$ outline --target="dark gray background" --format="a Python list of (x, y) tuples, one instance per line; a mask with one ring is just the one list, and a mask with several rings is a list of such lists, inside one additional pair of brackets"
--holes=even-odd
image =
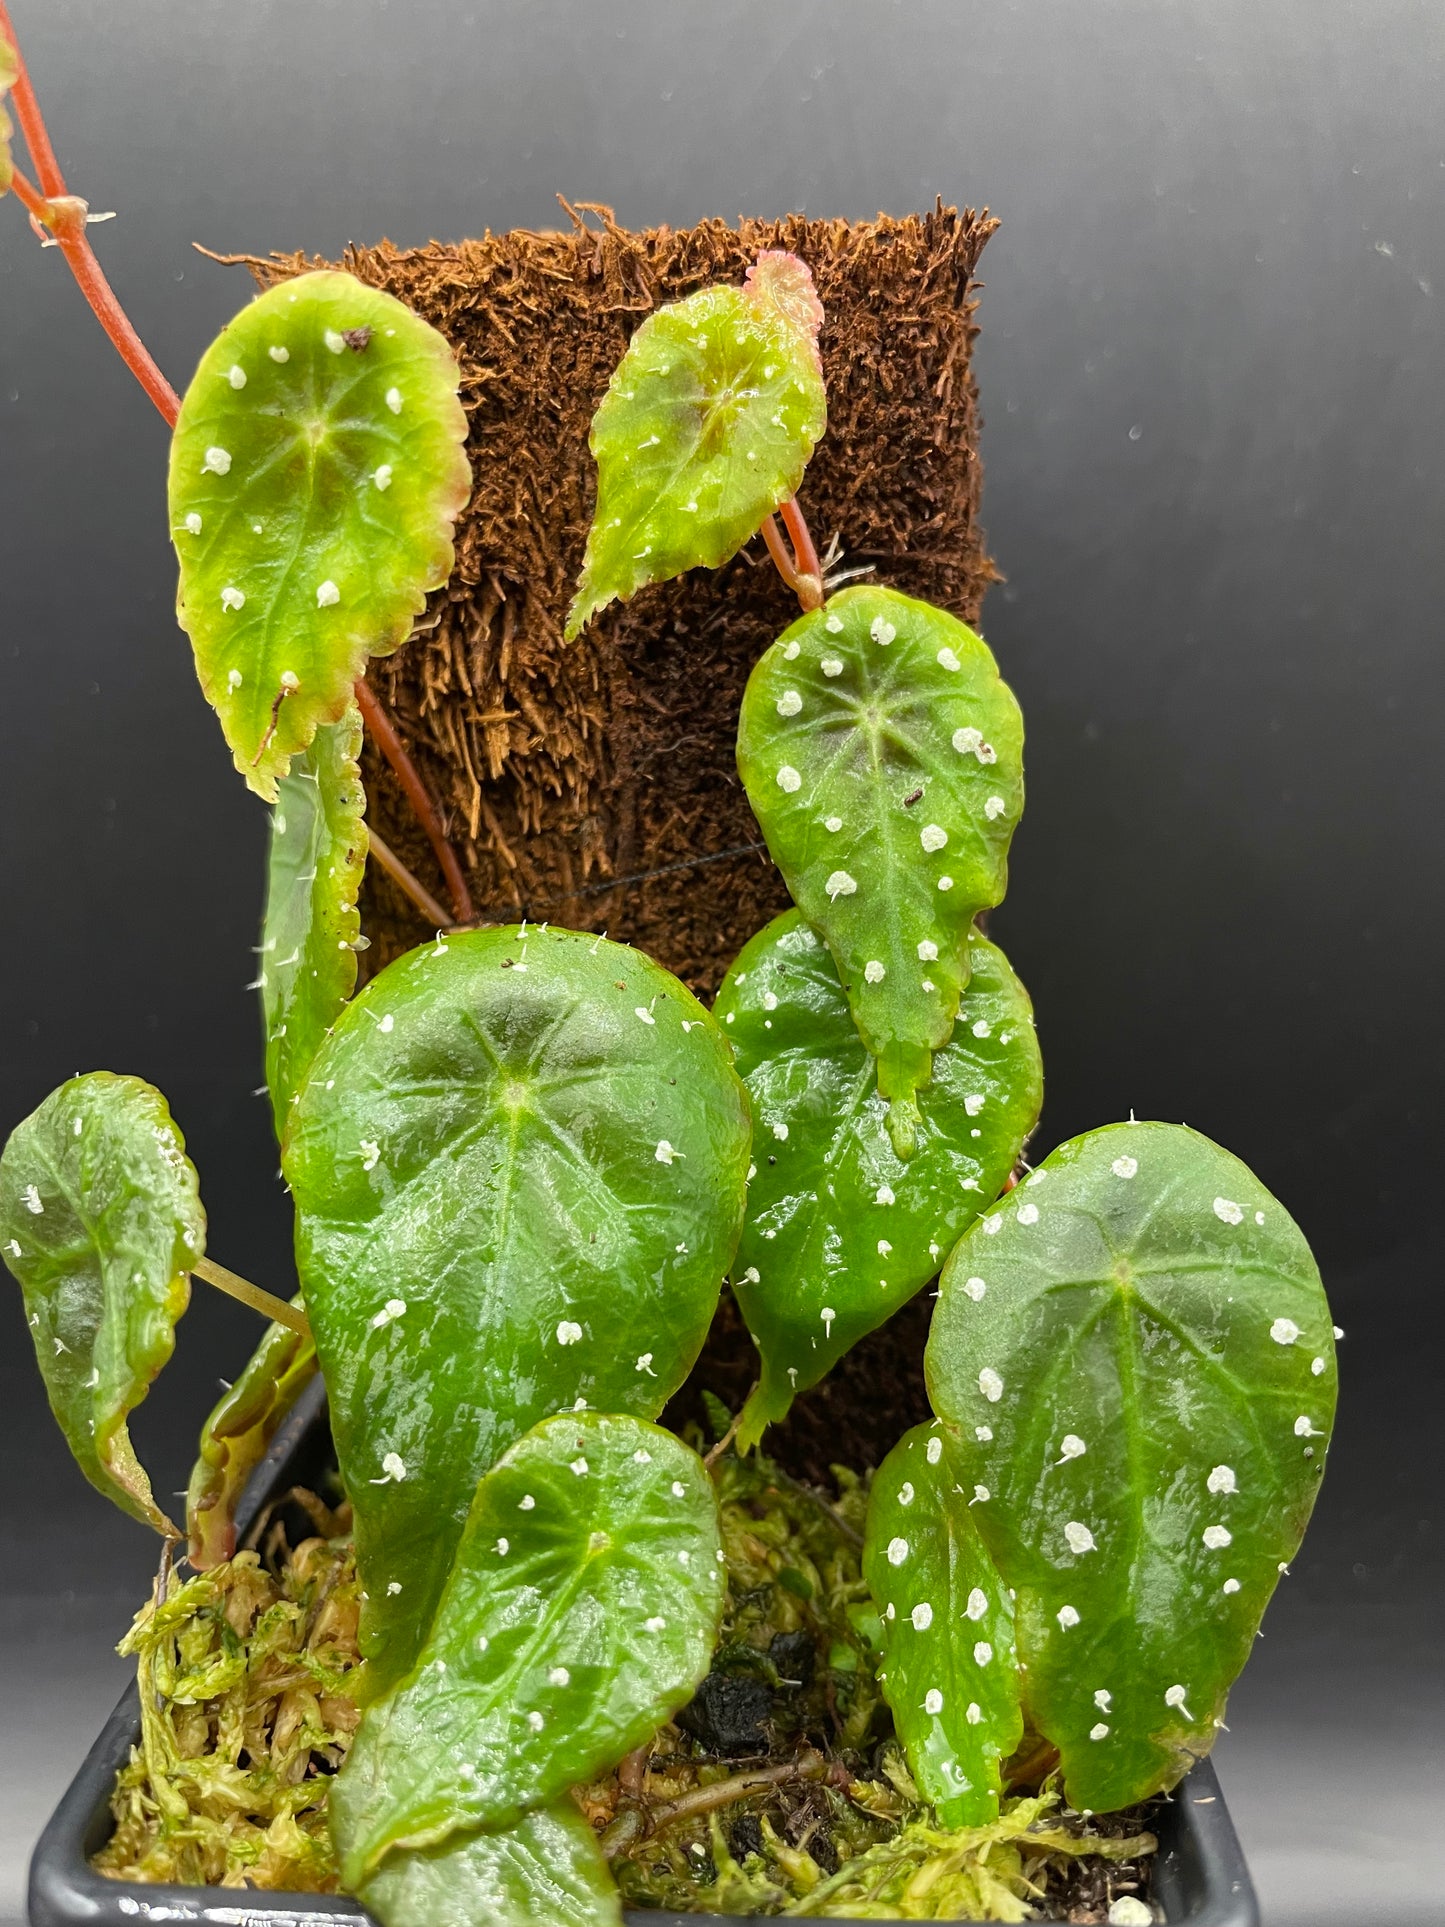
[[(998, 931), (1036, 997), (1049, 1079), (1045, 1142), (1127, 1113), (1188, 1120), (1249, 1159), (1314, 1238), (1346, 1340), (1340, 1429), (1316, 1524), (1235, 1699), (1218, 1758), (1272, 1926), (1440, 1919), (1440, 1451), (1441, 881), (1445, 380), (1445, 18), (1436, 0), (899, 0), (895, 3), (372, 0), (11, 0), (71, 186), (121, 217), (94, 237), (123, 300), (177, 386), (249, 285), (190, 251), (406, 242), (558, 220), (553, 193), (610, 201), (629, 224), (792, 209), (860, 217), (948, 200), (990, 205), (1005, 223), (986, 255), (979, 368), (987, 416), (985, 521), (1010, 583), (990, 600), (985, 627), (1028, 716), (1030, 798)], [(233, 774), (172, 617), (162, 426), (13, 202), (0, 206), (0, 902), (0, 1130), (78, 1067), (137, 1071), (168, 1092), (202, 1171), (217, 1258), (283, 1289), (289, 1230), (259, 1082), (258, 1021), (245, 985), (259, 906), (263, 815)], [(108, 1654), (147, 1578), (153, 1547), (79, 1480), (45, 1414), (16, 1296), (2, 1291), (0, 1915), (17, 1910), (27, 1845), (124, 1677)], [(209, 1301), (192, 1310), (175, 1368), (137, 1428), (164, 1493), (184, 1482), (195, 1425), (255, 1332), (247, 1313)]]

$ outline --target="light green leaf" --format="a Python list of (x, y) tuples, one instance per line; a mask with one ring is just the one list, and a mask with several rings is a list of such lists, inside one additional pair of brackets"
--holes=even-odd
[(332, 1826), (344, 1881), (354, 1888), (394, 1849), (432, 1846), (462, 1830), (503, 1826), (603, 1772), (652, 1735), (696, 1691), (716, 1642), (726, 1586), (714, 1489), (698, 1456), (657, 1426), (588, 1411), (548, 1419), (519, 1440), (480, 1482), (450, 1577), (416, 1667), (405, 1682), (368, 1710), (331, 1797)]
[(287, 1115), (319, 1045), (354, 990), (357, 971), (356, 948), (361, 929), (357, 901), (366, 861), (365, 796), (358, 765), (363, 730), (359, 711), (353, 703), (339, 723), (321, 726), (311, 744), (281, 780), (271, 822), (267, 892), (259, 977), (264, 1025), (266, 1074), (278, 1137), (284, 1134)]
[(286, 1326), (271, 1323), (247, 1365), (210, 1414), (203, 1429), (187, 1495), (188, 1557), (193, 1567), (202, 1571), (231, 1558), (236, 1548), (235, 1509), (247, 1483), (297, 1399), (318, 1370), (314, 1345)]
[(966, 945), (972, 968), (960, 1025), (935, 1059), (933, 1082), (923, 1094), (916, 1155), (906, 1164), (896, 1156), (885, 1127), (887, 1104), (876, 1094), (874, 1065), (859, 1039), (830, 954), (796, 909), (774, 920), (744, 948), (724, 980), (715, 1006), (752, 1100), (757, 1130), (747, 1215), (732, 1274), (735, 1294), (762, 1356), (762, 1378), (743, 1415), (738, 1441), (745, 1448), (787, 1413), (795, 1393), (816, 1384), (852, 1345), (883, 1322), (936, 1274), (951, 1244), (1005, 1184), (1040, 1110), (1042, 1075), (1031, 1005), (1002, 952), (971, 930)]
[(685, 1377), (703, 1342), (741, 1225), (750, 1132), (746, 1096), (718, 1026), (678, 981), (635, 950), (577, 933), (533, 927), (493, 929), (440, 938), (390, 965), (342, 1013), (293, 1109), (282, 1160), (298, 1212), (297, 1264), (327, 1383), (341, 1470), (355, 1508), (358, 1557), (368, 1600), (361, 1633), (377, 1692), (409, 1672), (436, 1607), (477, 1482), (503, 1450), (539, 1420), (582, 1399), (595, 1408), (653, 1418)]
[(956, 1489), (938, 1422), (907, 1432), (878, 1470), (870, 1495), (863, 1559), (864, 1575), (883, 1618), (884, 1664), (880, 1677), (916, 1783), (946, 1826), (981, 1826), (998, 1818), (1002, 1762), (1016, 1749), (1023, 1732), (1011, 1602), (974, 1524), (975, 1496)]
[(911, 1155), (917, 1129), (916, 1092), (929, 1082), (932, 1054), (949, 1041), (968, 972), (967, 936), (977, 913), (1004, 897), (1009, 842), (1023, 806), (1022, 724), (1017, 705), (981, 638), (945, 612), (888, 590), (857, 586), (797, 621), (758, 659), (744, 694), (738, 734), (738, 767), (770, 850), (798, 906), (830, 946), (862, 1039), (878, 1063), (878, 1089), (891, 1102), (889, 1130), (901, 1158)]
[(125, 1422), (173, 1351), (175, 1325), (189, 1302), (189, 1271), (204, 1254), (205, 1224), (194, 1168), (184, 1154), (184, 1141), (160, 1093), (137, 1078), (96, 1071), (64, 1083), (13, 1131), (0, 1158), (0, 1250), (21, 1286), (33, 1341), (53, 1412), (85, 1477), (124, 1511), (169, 1537), (180, 1536), (152, 1495), (149, 1478), (134, 1454)]
[(319, 724), (340, 721), (368, 657), (389, 654), (406, 639), (428, 591), (445, 583), (453, 564), (452, 526), (471, 490), (458, 366), (446, 340), (396, 299), (343, 273), (326, 270), (279, 283), (241, 312), (205, 354), (182, 404), (169, 463), (171, 530), (180, 560), (179, 619), (193, 641), (199, 679), (249, 785), (270, 802), (292, 756), (309, 745)]
[(759, 530), (767, 515), (794, 494), (826, 422), (826, 397), (816, 340), (823, 315), (806, 265), (792, 255), (770, 250), (749, 270), (744, 288), (713, 286), (654, 313), (635, 332), (594, 419), (590, 443), (598, 468), (597, 502), (579, 585), (564, 632), (571, 640), (604, 605), (696, 566), (719, 567)]
[(568, 1798), (563, 1798), (550, 1808), (527, 1814), (514, 1828), (455, 1837), (430, 1850), (396, 1851), (362, 1887), (359, 1896), (382, 1927), (622, 1927), (621, 1906), (612, 1876), (591, 1828)]
[(960, 1241), (946, 1267), (926, 1359), (933, 1405), (952, 1427), (961, 1483), (987, 1493), (973, 1514), (1006, 1583), (1015, 1588), (1018, 1644), (1031, 1720), (1059, 1749), (1073, 1805), (1110, 1812), (1170, 1786), (1212, 1745), (1230, 1686), (1248, 1656), (1266, 1602), (1300, 1542), (1317, 1490), (1337, 1393), (1330, 1313), (1309, 1247), (1286, 1212), (1239, 1160), (1185, 1127), (1149, 1123), (1108, 1126), (1065, 1144)]
[(13, 124), (4, 105), (4, 98), (18, 77), (18, 66), (12, 46), (0, 35), (0, 196), (9, 190), (13, 177), (13, 164), (10, 145), (13, 134)]

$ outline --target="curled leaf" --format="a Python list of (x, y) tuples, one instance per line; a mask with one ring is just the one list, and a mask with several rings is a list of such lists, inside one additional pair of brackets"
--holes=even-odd
[(358, 1895), (383, 1927), (560, 1927), (622, 1927), (622, 1912), (615, 1884), (593, 1831), (569, 1799), (564, 1797), (550, 1807), (529, 1813), (508, 1829), (453, 1837), (431, 1850), (397, 1850), (362, 1886)]
[(795, 256), (770, 250), (750, 270), (744, 287), (712, 286), (652, 314), (635, 332), (593, 421), (590, 444), (598, 466), (597, 501), (579, 585), (565, 627), (569, 640), (605, 605), (696, 566), (718, 567), (755, 534), (769, 513), (794, 494), (826, 422), (826, 398), (816, 338), (823, 317), (808, 267)]
[(213, 1410), (205, 1423), (187, 1494), (188, 1558), (199, 1572), (231, 1559), (236, 1549), (235, 1509), (251, 1473), (264, 1455), (279, 1428), (318, 1369), (314, 1345), (289, 1328), (272, 1323), (245, 1368)]
[(745, 1224), (732, 1271), (734, 1291), (761, 1353), (762, 1378), (744, 1413), (738, 1439), (745, 1448), (785, 1415), (796, 1392), (816, 1384), (851, 1346), (886, 1320), (936, 1273), (954, 1240), (1002, 1188), (1039, 1113), (1043, 1079), (1030, 1002), (1001, 951), (972, 930), (965, 941), (971, 969), (960, 1025), (935, 1058), (933, 1082), (922, 1095), (916, 1154), (906, 1164), (896, 1156), (885, 1126), (887, 1104), (876, 1094), (874, 1066), (858, 1035), (829, 952), (796, 909), (774, 920), (742, 950), (719, 991), (715, 1012), (733, 1046), (754, 1107), (756, 1137)]
[(1005, 1582), (1016, 1589), (1017, 1640), (1031, 1722), (1059, 1748), (1071, 1803), (1110, 1812), (1173, 1785), (1210, 1746), (1279, 1574), (1298, 1548), (1318, 1487), (1337, 1394), (1331, 1319), (1316, 1267), (1299, 1228), (1244, 1164), (1183, 1126), (1144, 1123), (1106, 1127), (1065, 1144), (960, 1241), (946, 1266), (926, 1358), (930, 1397), (953, 1431), (952, 1453), (962, 1485), (984, 1495), (972, 1513)]
[(204, 1254), (205, 1222), (194, 1171), (162, 1094), (137, 1078), (96, 1071), (67, 1081), (13, 1131), (0, 1158), (0, 1250), (21, 1286), (33, 1341), (52, 1410), (81, 1469), (92, 1484), (127, 1513), (172, 1539), (180, 1535), (154, 1499), (148, 1476), (135, 1456), (125, 1422), (173, 1351), (175, 1325), (189, 1302), (189, 1271)]
[(405, 640), (428, 592), (445, 582), (453, 562), (452, 527), (471, 490), (457, 362), (445, 339), (395, 298), (340, 272), (324, 271), (285, 281), (260, 296), (228, 325), (204, 356), (182, 404), (169, 462), (171, 531), (180, 561), (179, 619), (193, 640), (198, 676), (248, 784), (270, 802), (292, 756), (309, 746), (319, 724), (340, 721), (368, 657), (389, 654)]
[(828, 942), (864, 1045), (877, 1060), (879, 1093), (891, 1100), (889, 1130), (901, 1158), (912, 1154), (918, 1127), (917, 1091), (930, 1080), (932, 1055), (949, 1040), (968, 973), (967, 935), (979, 911), (1000, 901), (1006, 888), (1008, 847), (1023, 804), (1022, 725), (1018, 707), (983, 640), (947, 613), (889, 590), (859, 587), (843, 591), (787, 629), (756, 663), (744, 695), (738, 733), (738, 768), (769, 847), (801, 911)]

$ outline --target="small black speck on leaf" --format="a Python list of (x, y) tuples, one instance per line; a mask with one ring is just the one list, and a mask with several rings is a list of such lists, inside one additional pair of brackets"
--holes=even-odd
[(921, 785), (903, 799), (903, 807), (908, 808), (915, 804), (924, 794), (924, 790)]
[(363, 352), (368, 348), (372, 335), (371, 327), (364, 326), (342, 332), (342, 339), (351, 350), (358, 353)]

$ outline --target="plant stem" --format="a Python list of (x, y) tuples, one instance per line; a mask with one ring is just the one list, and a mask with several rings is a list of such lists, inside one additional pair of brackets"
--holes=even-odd
[(376, 831), (367, 827), (370, 853), (382, 868), (411, 900), (427, 919), (439, 929), (450, 928), (453, 920)]
[(828, 1763), (821, 1753), (807, 1750), (795, 1761), (776, 1766), (744, 1772), (721, 1781), (697, 1788), (666, 1805), (656, 1808), (650, 1815), (651, 1831), (655, 1832), (682, 1819), (735, 1802), (762, 1788), (799, 1780), (820, 1779), (827, 1773)]
[(798, 581), (792, 558), (775, 515), (770, 513), (762, 524), (762, 533), (767, 547), (779, 574), (788, 588), (796, 593)]
[(273, 1322), (283, 1325), (309, 1342), (312, 1336), (308, 1320), (302, 1309), (268, 1292), (207, 1258), (201, 1258), (192, 1267), (191, 1274), (252, 1308)]
[(770, 554), (784, 582), (798, 597), (800, 605), (805, 613), (821, 607), (824, 600), (823, 569), (804, 516), (794, 497), (781, 504), (780, 512), (787, 531), (786, 545), (775, 516), (770, 514), (763, 523), (761, 531)]
[(400, 782), (421, 825), (427, 835), (448, 886), (457, 924), (468, 924), (474, 921), (474, 909), (460, 864), (443, 828), (437, 810), (389, 715), (363, 678), (355, 683), (355, 695), (368, 729)]

